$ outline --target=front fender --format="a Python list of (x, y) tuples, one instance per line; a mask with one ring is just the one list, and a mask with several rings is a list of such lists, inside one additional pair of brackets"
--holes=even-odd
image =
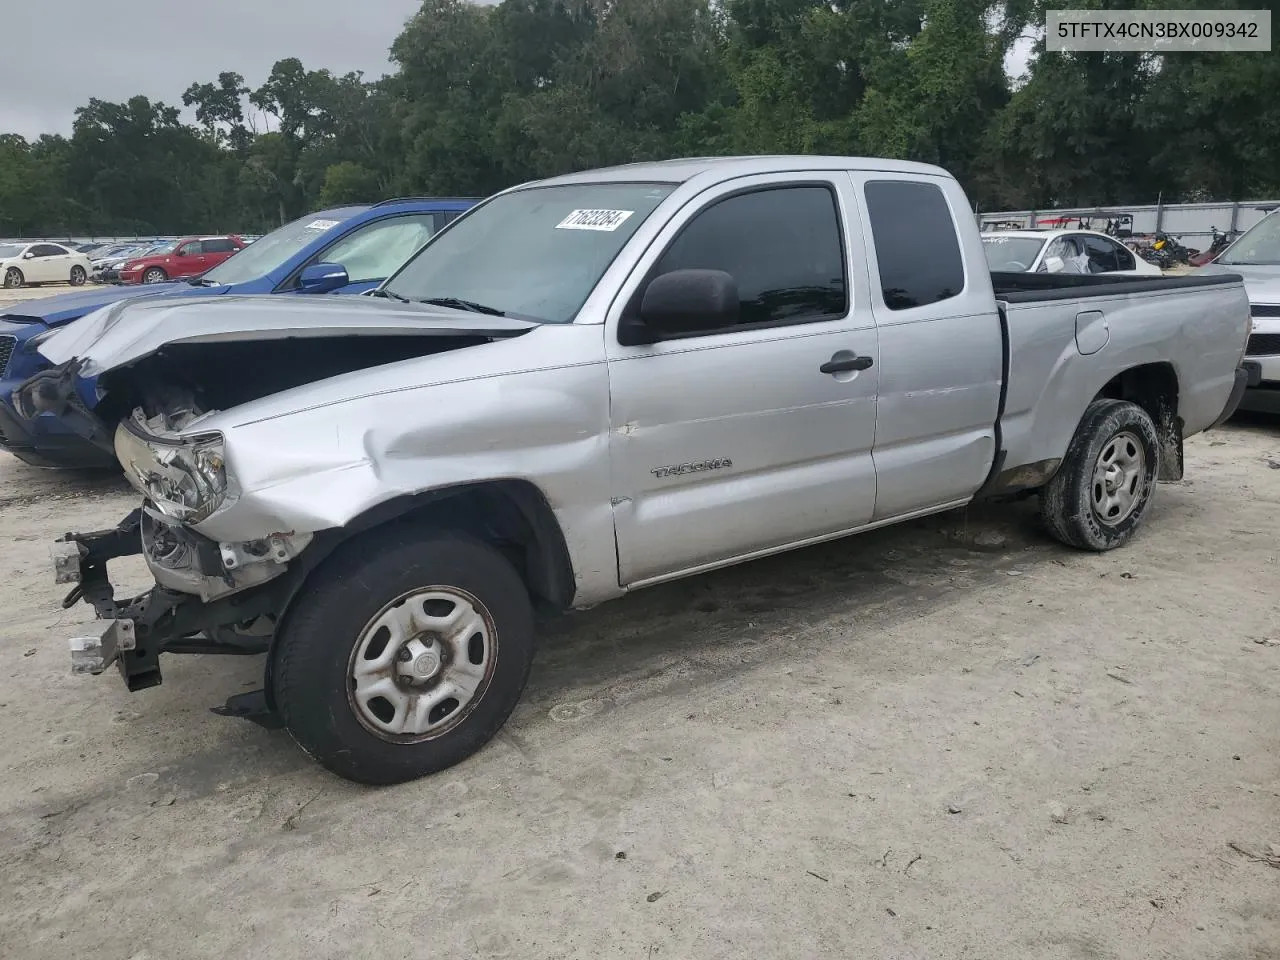
[[(386, 502), (470, 484), (502, 480), (526, 481), (542, 494), (563, 531), (580, 592), (618, 591), (609, 484), (608, 369), (595, 351), (590, 362), (389, 391), (223, 429), (214, 419), (201, 427), (223, 430), (228, 467), (239, 493), (196, 529), (218, 542), (244, 542), (277, 532), (314, 533), (344, 527)], [(584, 336), (566, 339), (599, 346), (599, 331), (584, 331)], [(518, 356), (515, 342), (487, 348), (509, 347)]]

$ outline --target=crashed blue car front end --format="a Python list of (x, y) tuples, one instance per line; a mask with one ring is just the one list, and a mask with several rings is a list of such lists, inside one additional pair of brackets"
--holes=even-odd
[[(39, 344), (61, 326), (121, 301), (158, 297), (218, 297), (227, 295), (292, 294), (360, 294), (374, 288), (428, 240), (477, 202), (467, 198), (411, 198), (335, 208), (307, 215), (259, 239), (202, 276), (186, 281), (140, 286), (98, 288), (15, 304), (0, 313), (0, 448), (35, 466), (72, 468), (117, 467), (113, 454), (91, 443), (60, 414), (38, 410), (19, 410), (14, 399), (17, 389), (50, 366), (38, 352)], [(75, 386), (88, 408), (97, 403), (92, 380)]]
[(162, 294), (174, 288), (187, 288), (187, 284), (173, 283), (144, 288), (94, 289), (14, 304), (0, 315), (0, 448), (35, 466), (47, 467), (88, 468), (113, 466), (115, 461), (108, 453), (90, 444), (53, 414), (40, 414), (30, 419), (20, 416), (14, 404), (13, 393), (20, 384), (49, 365), (38, 352), (38, 346), (61, 326), (86, 314), (118, 301)]

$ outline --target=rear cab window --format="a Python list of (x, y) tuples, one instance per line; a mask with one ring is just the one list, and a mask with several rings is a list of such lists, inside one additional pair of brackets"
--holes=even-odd
[(965, 285), (964, 268), (956, 226), (944, 193), (937, 184), (924, 181), (900, 180), (868, 180), (864, 185), (864, 194), (876, 255), (882, 299), (887, 309), (895, 311), (930, 305), (960, 295)]

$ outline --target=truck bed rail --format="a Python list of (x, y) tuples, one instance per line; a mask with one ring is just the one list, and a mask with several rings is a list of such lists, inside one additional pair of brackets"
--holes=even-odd
[(1021, 303), (1168, 291), (1240, 283), (1244, 280), (1237, 274), (1198, 274), (1153, 278), (1133, 278), (1123, 275), (1093, 274), (1050, 274), (991, 271), (991, 278), (996, 297), (1009, 303)]

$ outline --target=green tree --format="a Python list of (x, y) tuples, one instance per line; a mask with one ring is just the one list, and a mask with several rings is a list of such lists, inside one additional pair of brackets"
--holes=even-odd
[(367, 202), (377, 197), (379, 190), (377, 173), (352, 161), (342, 161), (327, 168), (319, 198), (319, 205), (328, 207), (349, 203)]
[[(256, 88), (232, 70), (186, 87), (181, 103), (194, 111), (194, 124), (185, 124), (176, 108), (139, 96), (117, 104), (94, 99), (77, 111), (71, 137), (0, 137), (0, 232), (265, 230), (321, 205), (410, 193), (484, 195), (523, 180), (606, 164), (684, 155), (808, 152), (885, 155), (938, 163), (955, 172), (977, 203), (985, 208), (1137, 202), (1156, 198), (1236, 198), (1280, 190), (1280, 106), (1265, 94), (1280, 82), (1280, 54), (1048, 54), (1042, 39), (1032, 52), (1025, 82), (1010, 84), (1003, 64), (1014, 40), (1043, 21), (1049, 0), (558, 0), (506, 0), (491, 7), (459, 0), (425, 0), (390, 45), (395, 71), (378, 80), (306, 67), (298, 58), (280, 59)], [(1133, 0), (1079, 0), (1084, 7), (1133, 7)], [(1191, 6), (1191, 0), (1142, 0), (1139, 6)]]

